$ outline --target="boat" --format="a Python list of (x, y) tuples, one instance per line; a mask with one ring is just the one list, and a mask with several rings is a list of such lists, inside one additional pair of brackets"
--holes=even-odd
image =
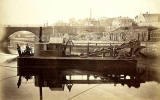
[[(141, 46), (140, 45), (139, 41), (131, 41), (128, 43), (123, 44), (119, 45), (112, 45), (112, 44), (101, 46), (94, 46), (89, 43), (82, 47), (87, 49), (83, 50), (86, 51), (79, 54), (76, 54), (72, 53), (72, 47), (73, 49), (75, 45), (71, 40), (59, 39), (52, 40), (45, 42), (41, 40), (42, 33), (40, 33), (40, 37), (38, 42), (36, 44), (35, 42), (34, 50), (34, 54), (29, 51), (28, 52), (30, 53), (26, 53), (27, 51), (19, 55), (17, 59), (17, 74), (19, 77), (18, 83), (17, 84), (19, 88), (21, 84), (21, 78), (23, 77), (28, 80), (32, 78), (32, 76), (35, 76), (35, 85), (39, 87), (40, 87), (40, 95), (41, 100), (42, 100), (42, 87), (48, 87), (52, 90), (64, 90), (64, 85), (66, 85), (70, 91), (73, 84), (85, 84), (106, 83), (108, 82), (106, 77), (108, 77), (113, 80), (118, 83), (127, 84), (131, 83), (128, 81), (133, 81), (138, 82), (138, 85), (134, 87), (138, 87), (140, 82), (138, 79), (138, 75), (140, 75), (137, 71), (137, 60), (135, 59), (135, 55), (138, 55), (140, 50), (145, 47)], [(73, 81), (71, 77), (71, 76), (75, 74), (73, 70), (77, 70), (84, 73), (76, 73), (77, 76), (77, 74), (81, 75), (85, 73), (86, 77), (88, 78), (84, 81), (79, 80), (77, 81)], [(101, 80), (100, 81), (94, 80), (90, 80), (90, 76), (99, 76)], [(127, 76), (130, 76), (130, 80), (126, 80), (126, 75)], [(125, 50), (125, 49), (130, 51), (121, 53), (120, 52)], [(67, 80), (67, 74), (69, 78)], [(121, 78), (125, 79), (125, 80), (121, 80)], [(99, 49), (94, 49), (97, 48)]]

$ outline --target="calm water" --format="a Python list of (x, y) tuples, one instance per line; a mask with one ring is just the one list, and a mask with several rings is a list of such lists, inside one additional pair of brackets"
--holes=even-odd
[[(141, 83), (139, 88), (130, 87), (132, 88), (130, 88), (126, 85), (117, 84), (115, 87), (114, 84), (74, 84), (70, 93), (66, 87), (65, 87), (64, 91), (52, 91), (48, 88), (43, 88), (43, 100), (94, 100), (143, 100), (159, 100), (160, 96), (160, 69), (158, 60), (150, 61), (152, 60), (146, 60), (141, 63), (139, 63), (139, 67), (146, 67), (147, 64), (147, 69), (148, 71), (143, 75), (144, 83)], [(39, 100), (39, 88), (34, 86), (34, 81), (33, 79), (28, 81), (27, 83), (25, 79), (22, 80), (21, 88), (17, 88), (17, 82), (18, 80), (16, 66), (17, 68), (15, 57), (17, 56), (15, 55), (0, 54), (0, 99), (3, 100)]]

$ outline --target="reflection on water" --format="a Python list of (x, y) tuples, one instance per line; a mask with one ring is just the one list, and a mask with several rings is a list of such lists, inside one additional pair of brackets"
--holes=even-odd
[[(148, 65), (148, 63), (152, 64), (150, 60), (144, 62), (147, 65), (144, 65), (143, 60), (137, 69), (137, 70), (135, 75), (128, 75), (107, 73), (79, 70), (71, 69), (63, 71), (56, 69), (54, 70), (56, 71), (50, 71), (52, 75), (48, 76), (47, 75), (47, 74), (42, 75), (38, 75), (34, 77), (27, 82), (23, 76), (21, 86), (18, 90), (17, 85), (18, 77), (14, 77), (17, 73), (16, 74), (16, 69), (12, 68), (4, 67), (2, 66), (10, 66), (14, 67), (16, 66), (16, 62), (9, 59), (15, 58), (7, 55), (5, 55), (0, 56), (0, 58), (4, 60), (2, 62), (1, 60), (1, 64), (0, 71), (1, 69), (0, 78), (1, 78), (0, 93), (1, 100), (39, 100), (39, 88), (36, 87), (39, 86), (45, 87), (43, 89), (43, 99), (46, 100), (51, 100), (52, 97), (56, 100), (72, 100), (70, 99), (84, 100), (89, 99), (94, 100), (101, 99), (122, 100), (126, 99), (133, 100), (156, 100), (160, 97), (159, 95), (160, 87), (159, 82), (160, 84), (160, 71), (159, 66), (152, 65)], [(13, 78), (7, 78), (11, 76)]]

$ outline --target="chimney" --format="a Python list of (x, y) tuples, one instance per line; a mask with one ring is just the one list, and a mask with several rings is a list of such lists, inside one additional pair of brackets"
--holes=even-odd
[(42, 42), (42, 27), (40, 27), (39, 38), (39, 42)]

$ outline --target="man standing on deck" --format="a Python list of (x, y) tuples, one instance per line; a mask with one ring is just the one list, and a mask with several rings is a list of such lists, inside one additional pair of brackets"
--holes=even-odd
[(28, 44), (26, 46), (26, 54), (29, 55), (31, 54), (31, 50)]
[(22, 56), (21, 49), (20, 45), (18, 43), (17, 46), (17, 50), (20, 57)]

